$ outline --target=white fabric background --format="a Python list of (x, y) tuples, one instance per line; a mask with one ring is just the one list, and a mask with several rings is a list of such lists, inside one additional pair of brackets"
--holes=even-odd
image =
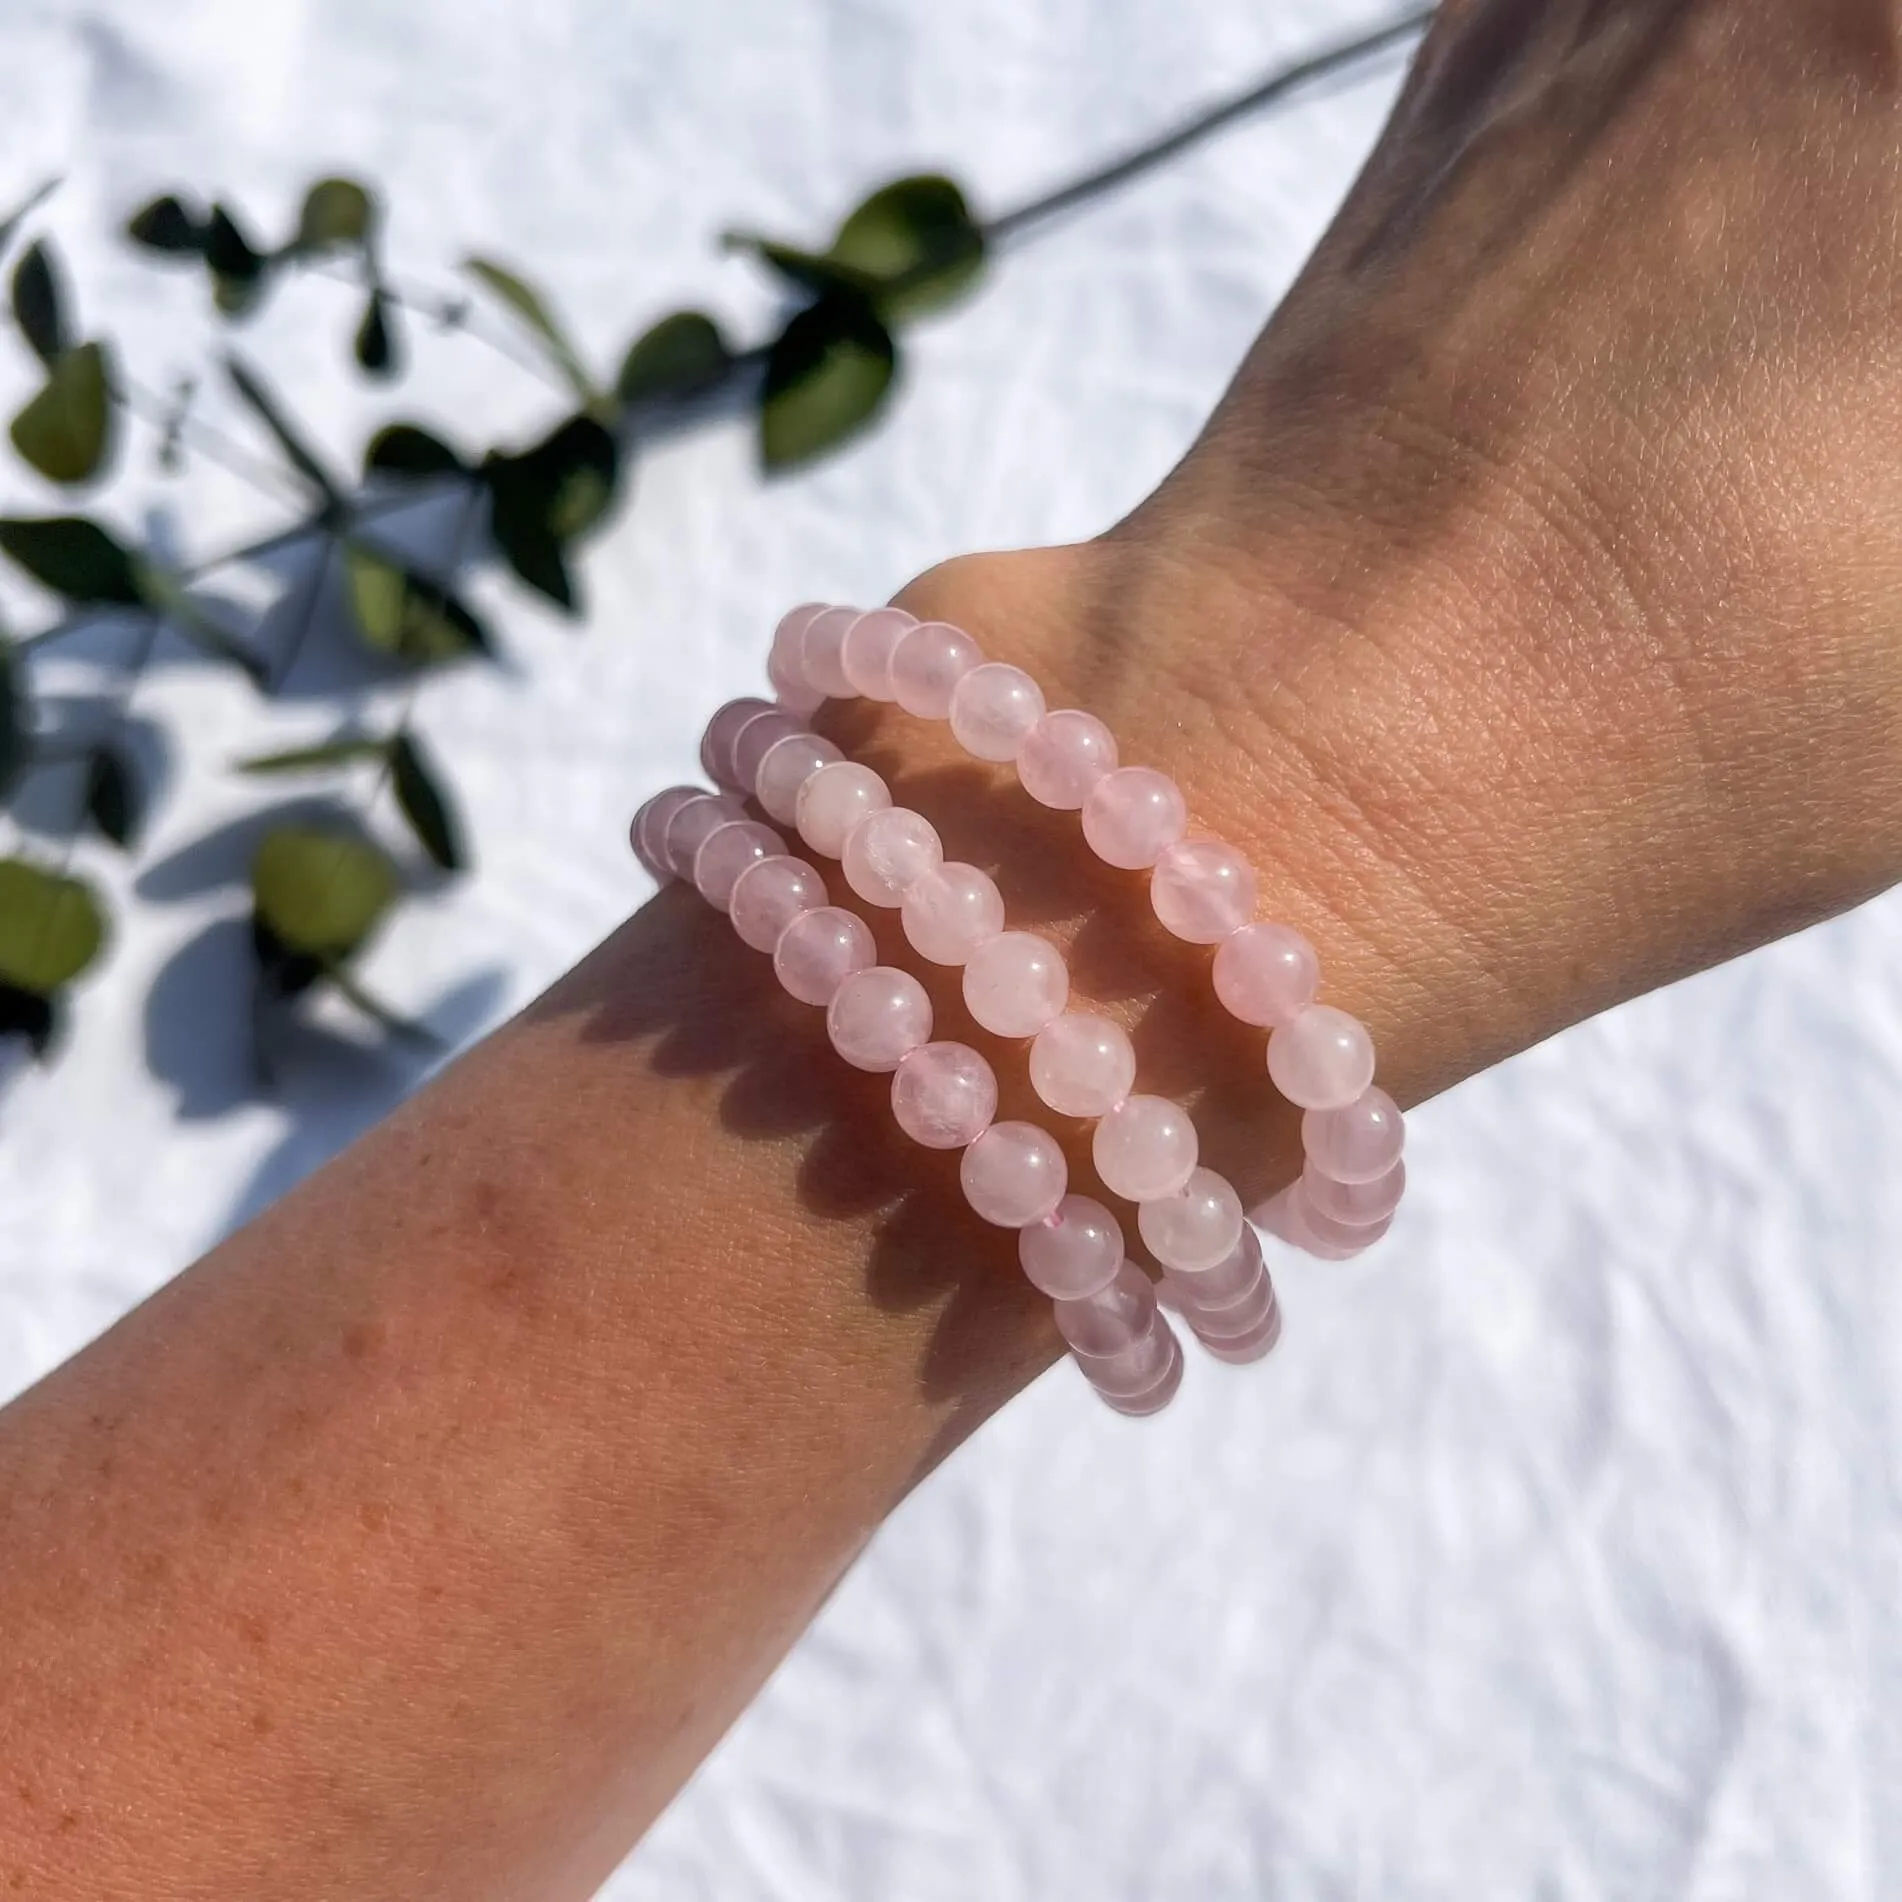
[[(940, 1899), (1879, 1897), (1902, 1893), (1897, 1381), (1902, 1015), (1894, 969), (1902, 906), (1893, 901), (1566, 1035), (1417, 1116), (1413, 1201), (1391, 1240), (1361, 1264), (1285, 1270), (1286, 1346), (1247, 1375), (1199, 1362), (1170, 1416), (1132, 1425), (1096, 1409), (1066, 1368), (1039, 1384), (903, 1508), (764, 1695), (607, 1891), (613, 1898)], [(114, 331), (148, 384), (201, 362), (214, 339), (196, 287), (138, 264), (109, 235), (128, 205), (166, 182), (225, 187), (274, 225), (313, 170), (343, 164), (388, 184), (398, 263), (439, 280), (471, 245), (515, 259), (550, 287), (603, 364), (649, 315), (692, 297), (756, 335), (770, 293), (711, 240), (729, 222), (818, 237), (863, 186), (925, 163), (953, 168), (983, 207), (1005, 206), (1378, 9), (1312, 0), (981, 0), (929, 9), (892, 0), (543, 0), (533, 8), (482, 0), (0, 0), (0, 197), (53, 169), (68, 180), (50, 214), (91, 322)], [(464, 797), (483, 862), (473, 881), (404, 917), (374, 958), (381, 988), (465, 1035), (530, 997), (638, 900), (622, 826), (641, 794), (689, 771), (697, 726), (720, 697), (755, 686), (763, 632), (793, 598), (875, 599), (945, 553), (1087, 533), (1135, 501), (1181, 451), (1350, 178), (1392, 85), (1388, 75), (1246, 128), (1006, 260), (979, 301), (916, 334), (910, 387), (884, 433), (812, 477), (762, 491), (739, 427), (652, 454), (628, 518), (587, 560), (593, 624), (579, 637), (498, 590), (515, 677), (476, 671), (430, 690), (421, 719)], [(138, 905), (55, 1073), (14, 1079), (0, 1109), (0, 1392), (23, 1387), (381, 1112), (397, 1084), (375, 1062), (311, 1061), (279, 1104), (242, 1102), (236, 1002), (199, 997), (204, 974), (240, 970), (233, 890)], [(256, 802), (219, 764), (260, 736), (249, 696), (198, 667), (162, 668), (140, 707), (190, 743), (143, 866)], [(313, 281), (292, 287), (247, 342), (341, 458), (384, 404), (341, 373), (351, 298)], [(544, 395), (469, 340), (425, 341), (402, 406), (488, 438), (547, 413)], [(210, 469), (168, 492), (192, 549), (232, 540), (261, 518), (256, 497)], [(325, 731), (334, 709), (303, 699), (268, 716), (285, 743)], [(0, 478), (6, 506), (45, 506), (15, 472)], [(135, 511), (161, 491), (142, 476), (117, 493)]]

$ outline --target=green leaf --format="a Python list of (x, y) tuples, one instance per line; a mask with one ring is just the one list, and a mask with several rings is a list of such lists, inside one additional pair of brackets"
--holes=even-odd
[(94, 748), (88, 755), (85, 788), (85, 807), (88, 817), (105, 838), (122, 848), (129, 848), (142, 818), (142, 794), (130, 764), (124, 753), (104, 745)]
[(345, 551), (348, 594), (359, 633), (369, 648), (394, 660), (417, 666), (440, 664), (491, 650), (487, 631), (466, 606), (440, 586), (373, 551), (353, 543)]
[(80, 881), (21, 859), (0, 860), (0, 982), (46, 999), (86, 970), (98, 956), (105, 939), (105, 917), (91, 889)]
[(542, 296), (522, 278), (489, 259), (470, 256), (462, 267), (509, 307), (539, 336), (583, 404), (595, 405), (602, 396), (565, 333), (557, 323)]
[(623, 405), (668, 401), (690, 401), (718, 387), (731, 370), (733, 356), (714, 322), (702, 312), (689, 310), (663, 317), (630, 346), (617, 378), (616, 394)]
[(374, 288), (369, 295), (363, 316), (354, 339), (354, 353), (359, 366), (373, 376), (387, 379), (397, 374), (400, 367), (397, 357), (387, 295), (381, 288)]
[(468, 472), (468, 466), (456, 450), (438, 437), (416, 425), (396, 422), (381, 429), (366, 446), (364, 461), (365, 475), (380, 474), (407, 478), (426, 479)]
[(458, 826), (448, 801), (417, 740), (407, 731), (398, 735), (390, 752), (393, 789), (399, 806), (427, 855), (445, 872), (460, 872), (466, 863)]
[(252, 865), (251, 882), (258, 917), (280, 944), (294, 952), (325, 961), (349, 957), (363, 945), (396, 898), (401, 883), (396, 866), (380, 847), (357, 832), (286, 824), (271, 829), (261, 841)]
[(896, 372), (896, 352), (892, 337), (866, 299), (836, 294), (795, 313), (770, 350), (761, 397), (759, 442), (763, 465), (768, 472), (782, 471), (831, 450), (868, 426), (883, 406)]
[(619, 486), (621, 457), (614, 435), (591, 416), (579, 413), (557, 426), (543, 441), (517, 456), (491, 452), (480, 470), (491, 491), (491, 535), (520, 579), (572, 613), (575, 608), (575, 592), (566, 561), (566, 543), (596, 525), (611, 504)]
[(174, 195), (167, 194), (151, 201), (131, 216), (126, 225), (126, 234), (133, 243), (157, 253), (176, 256), (200, 256), (206, 251), (209, 234), (208, 222)]
[(69, 347), (63, 312), (63, 303), (50, 252), (43, 241), (37, 241), (21, 256), (11, 279), (11, 303), (15, 320), (28, 345), (50, 371)]
[(107, 531), (87, 518), (0, 518), (0, 551), (49, 589), (80, 605), (143, 605), (138, 564), (132, 554)]
[(367, 760), (387, 758), (391, 752), (391, 742), (369, 737), (350, 737), (309, 747), (293, 749), (247, 758), (236, 763), (236, 770), (252, 776), (266, 776), (326, 770)]
[(59, 1015), (55, 1000), (25, 991), (16, 986), (0, 983), (0, 1038), (18, 1036), (26, 1038), (36, 1060), (44, 1061), (48, 1055), (59, 1029)]
[(328, 510), (340, 514), (345, 506), (343, 492), (315, 453), (295, 429), (272, 394), (236, 354), (228, 354), (224, 364), (237, 391), (275, 437), (290, 464), (318, 491)]
[(0, 635), (0, 798), (4, 798), (26, 762), (30, 746), (29, 708), (20, 666), (11, 643)]
[(985, 238), (957, 184), (939, 175), (920, 175), (897, 180), (870, 195), (845, 221), (827, 256), (836, 263), (849, 266), (874, 281), (881, 313), (891, 321), (945, 306), (970, 289), (981, 272), (985, 256)]
[(513, 459), (493, 457), (484, 463), (482, 472), (491, 490), (490, 531), (496, 546), (519, 579), (571, 614), (577, 612), (576, 594), (562, 542), (550, 526), (547, 499), (535, 482), (523, 476)]
[(29, 216), (45, 202), (57, 188), (61, 180), (56, 176), (47, 179), (34, 189), (6, 215), (0, 218), (0, 254), (4, 254)]
[(269, 260), (252, 243), (227, 207), (215, 203), (203, 235), (203, 256), (212, 275), (216, 307), (227, 317), (242, 317), (255, 307), (269, 281)]
[(362, 244), (371, 232), (378, 212), (372, 193), (357, 181), (336, 176), (318, 181), (309, 188), (303, 202), (294, 248), (303, 254)]
[(81, 483), (97, 473), (107, 458), (113, 437), (113, 417), (107, 361), (103, 344), (90, 341), (64, 353), (54, 363), (45, 386), (12, 421), (10, 436), (20, 455), (48, 479), (64, 484)]
[(872, 296), (878, 288), (876, 280), (856, 268), (829, 257), (746, 232), (728, 232), (722, 241), (729, 250), (744, 250), (758, 257), (790, 285), (816, 298), (837, 295)]

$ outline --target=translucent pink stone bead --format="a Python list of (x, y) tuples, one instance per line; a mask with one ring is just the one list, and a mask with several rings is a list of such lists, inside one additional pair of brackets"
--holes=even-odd
[(677, 805), (666, 826), (664, 849), (669, 864), (676, 876), (686, 880), (692, 880), (694, 861), (700, 847), (708, 835), (719, 826), (745, 818), (745, 809), (739, 800), (733, 796), (701, 793)]
[(1235, 1252), (1246, 1226), (1240, 1198), (1227, 1180), (1210, 1169), (1197, 1167), (1176, 1193), (1142, 1201), (1137, 1220), (1144, 1243), (1164, 1267), (1191, 1274), (1213, 1268)]
[(1235, 1365), (1250, 1364), (1264, 1358), (1278, 1344), (1283, 1328), (1278, 1303), (1271, 1303), (1267, 1319), (1246, 1335), (1239, 1338), (1216, 1341), (1204, 1338), (1203, 1345), (1214, 1359)]
[(1349, 1259), (1360, 1251), (1357, 1246), (1338, 1246), (1321, 1238), (1309, 1225), (1305, 1200), (1300, 1194), (1298, 1180), (1250, 1211), (1250, 1220), (1284, 1242), (1319, 1259), (1339, 1261)]
[(766, 858), (784, 855), (784, 841), (768, 827), (749, 820), (738, 820), (715, 828), (702, 843), (695, 857), (693, 874), (696, 887), (707, 901), (723, 911), (729, 910), (737, 881), (748, 868)]
[(1168, 1284), (1180, 1297), (1185, 1308), (1212, 1310), (1229, 1306), (1245, 1298), (1265, 1272), (1261, 1244), (1253, 1229), (1244, 1224), (1234, 1247), (1220, 1262), (1192, 1273), (1170, 1267), (1165, 1278)]
[(1310, 1159), (1302, 1175), (1303, 1194), (1310, 1209), (1346, 1226), (1367, 1226), (1393, 1215), (1403, 1198), (1406, 1179), (1404, 1162), (1398, 1161), (1383, 1175), (1359, 1183), (1345, 1183), (1324, 1175)]
[(1184, 1303), (1184, 1317), (1204, 1344), (1246, 1338), (1265, 1323), (1278, 1305), (1272, 1282), (1264, 1272), (1242, 1300), (1223, 1308), (1206, 1310)]
[(824, 766), (844, 759), (841, 750), (830, 741), (806, 731), (783, 738), (769, 747), (761, 759), (755, 782), (755, 795), (760, 805), (779, 823), (791, 825), (796, 821), (798, 793), (805, 781)]
[(1022, 1122), (991, 1123), (965, 1150), (960, 1165), (960, 1178), (966, 1201), (982, 1219), (1000, 1227), (1018, 1229), (1047, 1217), (1063, 1198), (1067, 1185), (1067, 1163), (1055, 1140), (1037, 1126)]
[(1162, 1384), (1181, 1353), (1172, 1331), (1159, 1317), (1148, 1333), (1126, 1347), (1104, 1356), (1072, 1355), (1097, 1395), (1114, 1404), (1142, 1400)]
[(965, 1003), (975, 1021), (998, 1036), (1012, 1038), (1033, 1037), (1062, 1012), (1069, 992), (1067, 968), (1056, 948), (1037, 934), (1009, 930), (989, 938), (972, 950), (964, 966), (963, 991)]
[(905, 1133), (922, 1146), (937, 1149), (965, 1148), (991, 1124), (997, 1106), (997, 1082), (991, 1066), (976, 1050), (957, 1042), (942, 1041), (924, 1045), (908, 1054), (898, 1065), (891, 1088), (894, 1116)]
[(977, 867), (949, 861), (920, 877), (904, 894), (900, 912), (903, 931), (915, 950), (935, 964), (962, 965), (977, 946), (1003, 930), (1004, 904), (994, 881)]
[(1318, 1209), (1307, 1195), (1305, 1182), (1297, 1181), (1287, 1193), (1293, 1221), (1307, 1237), (1332, 1249), (1351, 1254), (1359, 1252), (1384, 1236), (1392, 1226), (1392, 1213), (1370, 1223), (1342, 1222)]
[(1127, 767), (1108, 773), (1096, 782), (1082, 808), (1082, 823), (1087, 843), (1102, 861), (1123, 869), (1144, 869), (1154, 865), (1166, 849), (1181, 838), (1187, 826), (1186, 804), (1178, 786), (1169, 776), (1147, 767)]
[(1006, 762), (1014, 760), (1025, 738), (1045, 712), (1044, 696), (1034, 680), (1020, 668), (990, 661), (972, 668), (958, 681), (952, 695), (949, 717), (953, 734), (968, 753), (985, 761)]
[(1132, 1095), (1106, 1114), (1095, 1127), (1092, 1156), (1100, 1178), (1114, 1194), (1139, 1203), (1176, 1193), (1186, 1184), (1197, 1165), (1199, 1144), (1194, 1126), (1186, 1112), (1170, 1100), (1152, 1095)]
[(769, 649), (771, 655), (788, 655), (796, 660), (801, 652), (805, 630), (818, 615), (826, 611), (831, 604), (820, 602), (806, 602), (788, 610), (776, 625)]
[(1061, 709), (1044, 714), (1024, 738), (1016, 756), (1017, 775), (1026, 791), (1039, 803), (1058, 810), (1080, 810), (1095, 783), (1118, 765), (1118, 747), (1108, 727), (1093, 715), (1074, 709)]
[(1146, 1337), (1160, 1322), (1155, 1287), (1134, 1263), (1124, 1260), (1108, 1282), (1089, 1297), (1055, 1300), (1054, 1320), (1069, 1347), (1080, 1357), (1099, 1359), (1119, 1352)]
[(869, 813), (848, 836), (842, 857), (843, 871), (851, 889), (870, 904), (888, 908), (899, 906), (906, 891), (923, 876), (943, 863), (943, 848), (937, 832), (923, 816), (906, 808), (889, 807)]
[(641, 864), (657, 881), (664, 884), (676, 876), (666, 850), (666, 830), (679, 809), (690, 801), (705, 796), (700, 787), (674, 786), (654, 795), (641, 806), (630, 828), (630, 841)]
[(1267, 1070), (1277, 1089), (1292, 1103), (1305, 1109), (1336, 1109), (1354, 1102), (1371, 1084), (1376, 1064), (1372, 1038), (1356, 1018), (1331, 1006), (1313, 1005), (1274, 1028), (1268, 1043)]
[(1131, 1417), (1147, 1417), (1160, 1412), (1172, 1402), (1179, 1390), (1184, 1374), (1184, 1358), (1174, 1335), (1165, 1325), (1158, 1329), (1166, 1341), (1164, 1371), (1153, 1384), (1134, 1394), (1112, 1393), (1099, 1386), (1097, 1392), (1112, 1411)]
[(1213, 962), (1213, 983), (1219, 1001), (1238, 1021), (1270, 1028), (1287, 1021), (1313, 1003), (1319, 986), (1319, 960), (1313, 948), (1299, 932), (1275, 922), (1247, 923), (1221, 941)]
[(906, 711), (918, 717), (941, 720), (949, 716), (954, 689), (963, 676), (981, 663), (984, 655), (975, 640), (961, 629), (944, 622), (922, 622), (899, 641), (890, 664), (896, 701)]
[(1367, 1089), (1353, 1102), (1341, 1108), (1309, 1111), (1301, 1120), (1304, 1152), (1317, 1170), (1340, 1183), (1368, 1182), (1387, 1173), (1401, 1158), (1405, 1140), (1404, 1119), (1395, 1101), (1378, 1086)]
[(845, 636), (859, 616), (859, 610), (849, 607), (836, 607), (823, 610), (808, 622), (799, 643), (799, 660), (804, 679), (827, 698), (843, 699), (852, 697), (854, 690), (843, 669), (842, 647)]
[(774, 951), (782, 932), (799, 914), (825, 906), (829, 899), (822, 879), (814, 867), (793, 856), (767, 857), (742, 871), (733, 889), (728, 912), (738, 936), (753, 949), (770, 954)]
[(749, 719), (739, 730), (733, 741), (732, 756), (735, 789), (747, 796), (754, 795), (762, 762), (767, 751), (778, 741), (807, 731), (804, 718), (782, 706), (776, 706)]
[(1114, 1021), (1092, 1013), (1067, 1011), (1038, 1033), (1030, 1051), (1029, 1064), (1032, 1085), (1041, 1100), (1061, 1115), (1094, 1118), (1104, 1115), (1129, 1095), (1136, 1077), (1136, 1056), (1128, 1036)]
[(1166, 848), (1156, 862), (1150, 885), (1152, 906), (1160, 922), (1174, 936), (1195, 944), (1219, 944), (1249, 920), (1255, 908), (1258, 881), (1254, 869), (1240, 853), (1224, 842), (1211, 839), (1182, 840)]
[(931, 1004), (922, 986), (910, 973), (890, 967), (874, 966), (846, 975), (830, 1001), (827, 1017), (828, 1036), (839, 1056), (858, 1069), (879, 1073), (894, 1071), (905, 1057), (929, 1040), (933, 1018)]
[(854, 914), (837, 907), (826, 906), (803, 912), (786, 925), (774, 949), (774, 970), (782, 985), (792, 996), (807, 1004), (827, 1006), (848, 974), (870, 967), (875, 961), (875, 948), (869, 928)]
[(883, 778), (871, 769), (851, 760), (837, 760), (821, 766), (802, 783), (795, 803), (795, 823), (802, 839), (822, 856), (839, 859), (851, 832), (869, 813), (891, 806), (891, 794)]
[(699, 753), (702, 769), (711, 780), (724, 789), (746, 793), (752, 788), (736, 776), (734, 746), (741, 729), (757, 715), (775, 711), (771, 702), (754, 697), (731, 700), (717, 710), (704, 731)]
[(825, 698), (805, 677), (801, 655), (805, 628), (827, 607), (822, 603), (805, 603), (789, 611), (778, 624), (772, 642), (767, 665), (768, 677), (782, 706), (795, 713), (809, 713)]
[(1109, 1210), (1092, 1198), (1069, 1193), (1049, 1216), (1020, 1230), (1019, 1258), (1027, 1278), (1042, 1292), (1056, 1299), (1083, 1299), (1098, 1292), (1113, 1280), (1125, 1257), (1123, 1230)]
[(918, 624), (916, 617), (901, 609), (886, 607), (863, 613), (849, 628), (842, 643), (841, 658), (844, 674), (856, 692), (869, 699), (888, 703), (896, 697), (890, 668), (899, 641)]

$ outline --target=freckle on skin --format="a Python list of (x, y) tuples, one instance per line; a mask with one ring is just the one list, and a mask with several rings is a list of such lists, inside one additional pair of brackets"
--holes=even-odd
[(387, 1504), (373, 1501), (367, 1501), (360, 1504), (358, 1511), (359, 1519), (366, 1529), (374, 1532), (383, 1530), (388, 1522), (390, 1510)]
[(259, 1736), (270, 1734), (274, 1728), (274, 1722), (267, 1711), (260, 1709), (252, 1714), (250, 1721), (250, 1729)]
[(264, 1620), (256, 1614), (239, 1614), (235, 1621), (236, 1628), (246, 1643), (258, 1648), (264, 1648), (268, 1642), (268, 1629)]
[(77, 1829), (80, 1819), (77, 1812), (68, 1810), (61, 1813), (56, 1826), (56, 1833), (62, 1834), (69, 1833)]
[(344, 1329), (342, 1337), (342, 1351), (347, 1359), (361, 1362), (383, 1346), (386, 1330), (382, 1323), (353, 1323)]

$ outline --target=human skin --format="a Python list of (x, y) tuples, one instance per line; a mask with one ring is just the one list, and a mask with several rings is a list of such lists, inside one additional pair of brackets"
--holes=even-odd
[[(831, 1059), (821, 1029), (691, 893), (673, 890), (364, 1141), (0, 1414), (0, 1893), (95, 1902), (270, 1894), (276, 1902), (586, 1896), (712, 1746), (904, 1491), (1058, 1353), (1046, 1309), (957, 1199), (954, 1167), (891, 1134), (881, 1086)], [(1134, 517), (1088, 546), (952, 562), (904, 594), (1111, 723), (1129, 757), (1176, 770), (1198, 822), (1242, 844), (1263, 874), (1263, 906), (1316, 940), (1334, 997), (1369, 1021), (1390, 1087), (1410, 1104), (1602, 1007), (1857, 903), (1902, 875), (1902, 326), (1894, 237), (1902, 194), (1902, 23), (1872, 0), (1448, 0), (1363, 179), (1189, 458)], [(1253, 1195), (1293, 1174), (1292, 1119), (1271, 1109), (1258, 1047), (1206, 1003), (1205, 961), (1148, 921), (1138, 881), (1091, 867), (1073, 829), (913, 721), (858, 707), (833, 717), (964, 856), (997, 866), (1012, 915), (1067, 945), (1078, 989), (1134, 1023), (1146, 1078), (1196, 1098), (1206, 1151)]]

